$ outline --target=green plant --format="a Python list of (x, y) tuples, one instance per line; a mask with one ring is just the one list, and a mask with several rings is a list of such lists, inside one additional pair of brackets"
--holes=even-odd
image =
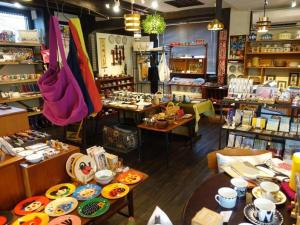
[(164, 18), (157, 14), (153, 14), (155, 15), (147, 15), (146, 19), (142, 21), (143, 28), (145, 33), (152, 34), (161, 34), (165, 31), (166, 25)]

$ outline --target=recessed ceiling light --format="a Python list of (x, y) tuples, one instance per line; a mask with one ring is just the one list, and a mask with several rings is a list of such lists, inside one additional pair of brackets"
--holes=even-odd
[(19, 2), (15, 2), (13, 5), (15, 6), (13, 7), (19, 8), (23, 8), (23, 7)]
[(297, 6), (297, 1), (296, 0), (292, 0), (291, 5), (292, 9), (293, 8)]
[(105, 4), (105, 7), (108, 9), (110, 9), (110, 4), (106, 3), (108, 4)]
[(156, 9), (158, 8), (158, 4), (157, 0), (153, 0), (151, 4), (151, 8)]

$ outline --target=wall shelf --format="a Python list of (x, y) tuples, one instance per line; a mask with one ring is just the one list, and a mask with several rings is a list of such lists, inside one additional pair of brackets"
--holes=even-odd
[(5, 99), (1, 98), (0, 99), (0, 103), (4, 103), (15, 102), (24, 101), (38, 99), (42, 97), (43, 96), (39, 94), (39, 95), (32, 96), (28, 97), (12, 98)]
[(20, 42), (19, 43), (15, 42), (1, 42), (0, 40), (0, 46), (12, 46), (27, 47), (39, 47), (42, 45), (39, 43), (28, 43), (22, 42), (24, 43)]
[(292, 51), (290, 52), (258, 52), (253, 53), (251, 52), (252, 53), (249, 52), (245, 54), (249, 55), (286, 55), (284, 54), (288, 55), (295, 54), (300, 54), (300, 52), (298, 51)]
[(26, 80), (12, 80), (0, 81), (0, 85), (14, 84), (25, 83), (34, 83), (38, 81), (38, 79), (28, 79)]
[(247, 41), (251, 43), (260, 42), (284, 42), (295, 41), (299, 41), (300, 43), (300, 39), (280, 39), (282, 40), (277, 39), (274, 39), (270, 40), (261, 40), (249, 41)]

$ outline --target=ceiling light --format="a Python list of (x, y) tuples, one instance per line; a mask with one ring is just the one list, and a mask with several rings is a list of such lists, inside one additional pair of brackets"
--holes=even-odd
[(218, 19), (215, 19), (209, 23), (207, 27), (208, 30), (215, 31), (223, 30), (224, 28), (224, 24), (219, 21)]
[(115, 0), (115, 3), (113, 7), (113, 11), (116, 13), (120, 12), (120, 1), (119, 0)]
[(105, 7), (108, 9), (110, 9), (110, 4), (106, 3), (108, 4), (105, 4)]
[(291, 5), (292, 9), (293, 8), (297, 6), (297, 4), (296, 0), (292, 0)]
[(16, 2), (13, 4), (15, 8), (23, 8), (23, 7), (20, 3)]
[(144, 4), (145, 4), (145, 0), (141, 0), (141, 3)]
[(262, 33), (268, 32), (268, 31), (271, 26), (271, 22), (267, 16), (266, 18), (266, 7), (268, 3), (267, 0), (265, 0), (264, 3), (264, 9), (263, 13), (264, 11), (263, 17), (259, 17), (259, 19), (256, 23), (256, 26), (257, 32)]
[(136, 31), (140, 31), (140, 14), (132, 13), (130, 14), (125, 14), (124, 16), (125, 26), (125, 30), (128, 31), (134, 32)]
[(153, 0), (151, 4), (151, 8), (156, 9), (158, 8), (158, 4), (157, 0)]

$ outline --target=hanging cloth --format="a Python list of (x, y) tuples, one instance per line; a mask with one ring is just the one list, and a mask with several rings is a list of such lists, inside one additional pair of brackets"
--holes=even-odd
[(166, 61), (166, 57), (164, 52), (162, 55), (158, 66), (159, 78), (161, 82), (169, 81), (170, 79), (170, 71)]
[(90, 114), (94, 112), (93, 103), (92, 105), (91, 99), (89, 95), (88, 91), (85, 85), (81, 72), (78, 60), (78, 56), (76, 46), (73, 39), (72, 34), (73, 33), (70, 33), (69, 48), (69, 52), (67, 60), (67, 62), (76, 80), (79, 85), (85, 101), (88, 108), (88, 113)]
[[(43, 115), (55, 125), (63, 126), (80, 121), (86, 117), (88, 113), (88, 110), (79, 86), (67, 63), (62, 40), (62, 36), (59, 27), (58, 19), (53, 16), (50, 18), (49, 29), (49, 43), (50, 55), (49, 68), (38, 81), (38, 85), (44, 100), (43, 109)], [(59, 51), (61, 58), (61, 65), (58, 63), (57, 50)]]
[(80, 23), (79, 19), (71, 19), (70, 18), (69, 23), (70, 30), (78, 52), (78, 59), (81, 72), (85, 84), (92, 102), (93, 103), (94, 113), (96, 113), (100, 112), (102, 108), (102, 104), (100, 95), (95, 82), (94, 77), (88, 55), (86, 50)]

